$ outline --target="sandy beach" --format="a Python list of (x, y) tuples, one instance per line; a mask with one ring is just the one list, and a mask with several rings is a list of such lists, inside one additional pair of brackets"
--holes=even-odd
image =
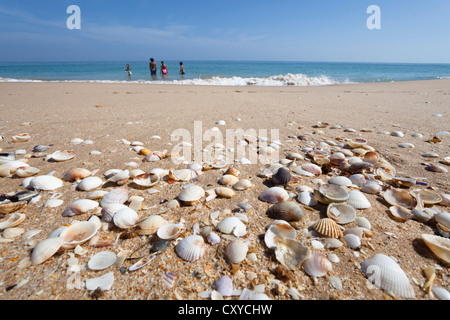
[[(17, 159), (27, 158), (29, 165), (40, 169), (38, 175), (52, 174), (60, 179), (66, 170), (80, 167), (92, 171), (106, 182), (104, 174), (109, 169), (141, 169), (148, 173), (152, 168), (173, 169), (187, 168), (187, 164), (174, 164), (170, 157), (154, 162), (143, 162), (144, 156), (125, 143), (138, 141), (152, 151), (171, 151), (178, 142), (170, 139), (176, 129), (185, 129), (194, 134), (194, 122), (201, 121), (203, 131), (217, 126), (225, 135), (225, 129), (266, 130), (278, 129), (280, 146), (277, 151), (281, 160), (291, 153), (305, 154), (303, 148), (312, 141), (316, 144), (330, 140), (337, 144), (361, 137), (397, 170), (397, 175), (429, 183), (430, 188), (449, 194), (449, 172), (431, 172), (424, 168), (431, 163), (450, 169), (443, 162), (449, 155), (450, 80), (353, 84), (310, 87), (205, 86), (110, 83), (45, 82), (41, 83), (0, 83), (0, 147), (2, 153), (13, 153), (20, 149)], [(41, 264), (33, 265), (29, 261), (33, 246), (61, 226), (88, 219), (92, 214), (100, 216), (100, 212), (95, 210), (71, 217), (62, 217), (62, 212), (75, 200), (85, 198), (89, 192), (76, 190), (73, 182), (64, 181), (62, 187), (52, 191), (41, 191), (39, 199), (18, 211), (26, 214), (26, 219), (18, 226), (26, 231), (38, 229), (43, 231), (26, 240), (21, 234), (9, 242), (0, 242), (0, 300), (85, 300), (98, 299), (113, 300), (202, 299), (200, 293), (214, 289), (216, 279), (229, 274), (235, 290), (264, 288), (263, 293), (272, 300), (390, 300), (403, 298), (367, 285), (367, 278), (361, 269), (361, 263), (379, 252), (394, 258), (407, 276), (414, 291), (416, 300), (437, 299), (423, 289), (426, 279), (422, 269), (431, 266), (435, 268), (434, 286), (449, 289), (450, 268), (432, 253), (421, 238), (421, 234), (436, 234), (435, 222), (425, 223), (412, 219), (402, 222), (394, 220), (389, 213), (389, 207), (379, 194), (365, 194), (372, 207), (357, 211), (357, 217), (365, 217), (371, 224), (372, 236), (363, 238), (361, 248), (353, 249), (346, 245), (334, 249), (312, 247), (312, 238), (324, 245), (324, 237), (314, 237), (309, 229), (311, 223), (326, 216), (326, 206), (322, 204), (309, 208), (292, 198), (303, 209), (303, 219), (292, 224), (296, 229), (296, 239), (307, 245), (313, 253), (334, 254), (338, 261), (332, 263), (332, 270), (322, 277), (311, 277), (300, 267), (290, 271), (283, 268), (272, 251), (263, 243), (265, 230), (273, 220), (265, 212), (273, 205), (259, 200), (259, 195), (269, 187), (268, 179), (257, 175), (265, 165), (261, 163), (241, 164), (237, 162), (233, 166), (240, 171), (239, 178), (248, 178), (254, 185), (245, 191), (238, 191), (230, 198), (203, 199), (196, 205), (166, 209), (167, 202), (176, 198), (184, 186), (192, 181), (170, 183), (162, 180), (152, 188), (160, 191), (152, 194), (147, 190), (133, 187), (131, 180), (120, 186), (108, 183), (99, 188), (108, 191), (119, 187), (145, 199), (138, 213), (140, 219), (156, 214), (176, 223), (184, 218), (185, 230), (177, 238), (184, 238), (193, 234), (193, 224), (214, 227), (210, 214), (219, 210), (218, 222), (239, 212), (247, 218), (245, 239), (249, 241), (249, 252), (242, 262), (233, 265), (227, 260), (225, 249), (230, 240), (223, 236), (219, 244), (206, 244), (206, 252), (198, 261), (186, 262), (175, 253), (175, 240), (150, 263), (135, 272), (127, 270), (139, 259), (126, 259), (121, 266), (111, 266), (104, 270), (91, 270), (85, 266), (94, 254), (107, 250), (118, 254), (127, 250), (135, 257), (147, 257), (156, 236), (141, 236), (125, 230), (101, 228), (98, 232), (99, 242), (110, 243), (107, 247), (93, 247), (87, 242), (81, 246), (86, 252), (74, 255), (74, 248), (57, 253)], [(70, 287), (74, 280), (84, 282), (113, 271), (114, 279), (111, 289), (94, 295), (88, 289)], [(62, 162), (51, 162), (42, 157), (30, 157), (35, 145), (49, 146), (48, 154), (58, 150), (75, 151), (75, 158)], [(223, 175), (222, 169), (205, 170), (193, 183), (207, 190), (220, 186), (218, 181)], [(26, 190), (22, 185), (23, 177), (0, 177), (0, 195)], [(325, 182), (335, 174), (324, 174), (314, 177), (299, 176), (286, 187), (289, 192), (298, 195), (297, 186), (317, 187), (311, 180), (319, 178)], [(60, 193), (63, 204), (55, 208), (46, 208), (42, 205), (55, 193)], [(77, 257), (81, 272), (72, 272), (67, 261), (72, 257)], [(32, 137), (26, 142), (12, 142), (11, 137), (26, 132)], [(173, 272), (176, 276), (173, 286), (167, 286), (164, 280), (166, 272)], [(239, 210), (237, 204), (244, 201), (252, 206), (247, 211)], [(91, 140), (92, 144), (70, 144), (75, 139)], [(423, 153), (438, 153), (438, 158), (424, 158)], [(445, 212), (449, 208), (436, 203), (433, 207)], [(390, 135), (394, 131), (403, 131), (404, 137)], [(357, 227), (356, 222), (350, 222), (343, 229)], [(313, 161), (305, 156), (297, 165)], [(319, 122), (329, 123), (325, 128), (316, 128)], [(399, 147), (403, 143), (413, 144), (411, 148)], [(237, 300), (239, 294), (224, 299)], [(225, 125), (215, 123), (224, 119)]]

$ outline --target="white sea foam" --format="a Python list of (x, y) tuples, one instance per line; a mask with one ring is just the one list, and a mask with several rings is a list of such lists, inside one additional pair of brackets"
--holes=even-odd
[(199, 85), (233, 86), (316, 86), (331, 85), (341, 83), (349, 83), (348, 81), (342, 82), (335, 81), (324, 75), (317, 77), (309, 77), (303, 74), (289, 74), (266, 77), (250, 77), (246, 78), (237, 76), (231, 77), (221, 77), (217, 76), (209, 78), (201, 78), (177, 80), (156, 80), (152, 81), (146, 80), (131, 80), (126, 81), (122, 80), (69, 80), (61, 81), (53, 80), (49, 81), (24, 79), (0, 78), (0, 82), (76, 82), (99, 83), (134, 83), (157, 84)]

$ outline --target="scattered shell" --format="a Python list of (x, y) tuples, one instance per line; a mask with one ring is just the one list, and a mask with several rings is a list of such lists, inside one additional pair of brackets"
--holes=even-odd
[(38, 176), (31, 179), (29, 185), (35, 190), (40, 190), (49, 191), (57, 189), (63, 186), (63, 181), (60, 179), (56, 177), (49, 175), (40, 175), (42, 176)]
[(425, 169), (432, 172), (441, 173), (447, 173), (448, 171), (448, 169), (440, 165), (433, 165), (435, 164), (427, 166), (426, 165)]
[(246, 227), (245, 225), (239, 218), (235, 217), (228, 217), (223, 220), (217, 225), (217, 229), (221, 232), (226, 234), (230, 234), (232, 233), (236, 236), (238, 237), (243, 236), (246, 234)]
[(366, 209), (370, 207), (371, 207), (371, 203), (369, 201), (362, 192), (361, 192), (357, 190), (350, 190), (348, 193), (349, 197), (348, 198), (347, 203), (357, 209)]
[(398, 146), (402, 148), (412, 149), (415, 148), (414, 144), (410, 143), (400, 143)]
[(353, 249), (359, 248), (361, 245), (361, 241), (360, 237), (354, 234), (350, 233), (343, 235), (343, 239), (344, 241), (347, 245), (348, 246)]
[(186, 205), (191, 205), (191, 206), (198, 202), (201, 198), (205, 196), (205, 192), (203, 188), (199, 186), (195, 185), (192, 185), (183, 189), (181, 192), (178, 197), (178, 200), (182, 203)]
[(442, 197), (436, 192), (432, 190), (424, 189), (420, 189), (418, 192), (419, 195), (424, 204), (426, 204), (431, 205), (440, 203), (442, 201)]
[(327, 237), (335, 238), (339, 238), (343, 236), (343, 232), (342, 231), (334, 220), (329, 218), (323, 218), (314, 223), (312, 227), (319, 233)]
[(91, 175), (92, 174), (91, 171), (88, 170), (83, 168), (73, 168), (69, 170), (68, 170), (63, 173), (63, 175), (62, 179), (66, 181), (72, 182), (80, 179), (80, 180), (85, 178)]
[(348, 187), (352, 185), (353, 184), (351, 180), (348, 178), (344, 176), (337, 176), (328, 180), (329, 185), (330, 184), (334, 184), (336, 185)]
[(348, 141), (348, 145), (352, 148), (359, 148), (366, 144), (367, 144), (367, 140), (360, 138), (356, 138), (358, 139), (351, 139)]
[(33, 167), (28, 167), (21, 169), (22, 168), (18, 168), (15, 173), (18, 177), (23, 177), (21, 178), (29, 177), (33, 176), (40, 172), (40, 169)]
[(402, 137), (404, 137), (404, 133), (401, 131), (392, 131), (391, 134), (391, 136)]
[(300, 167), (301, 169), (310, 173), (316, 176), (318, 176), (322, 174), (322, 170), (321, 167), (315, 164), (311, 163), (305, 163), (307, 164), (302, 164)]
[(372, 257), (362, 262), (361, 266), (364, 273), (368, 278), (369, 281), (377, 287), (401, 297), (406, 298), (415, 298), (415, 293), (406, 275), (399, 265), (391, 258), (383, 254), (377, 254)]
[(63, 243), (61, 247), (63, 249), (71, 249), (88, 241), (97, 233), (98, 229), (97, 223), (93, 221), (81, 221), (83, 222), (78, 222), (62, 230), (62, 231), (59, 237), (63, 239)]
[(248, 246), (246, 242), (242, 240), (232, 240), (227, 246), (225, 251), (228, 258), (231, 263), (236, 264), (242, 262), (245, 258), (247, 254), (248, 250)]
[(105, 291), (110, 290), (114, 281), (114, 272), (109, 272), (102, 276), (92, 279), (87, 279), (85, 285), (86, 285), (86, 289), (90, 291), (94, 291), (98, 289)]
[(287, 201), (283, 201), (285, 202), (280, 202), (272, 206), (267, 210), (267, 214), (270, 218), (275, 219), (279, 219), (289, 221), (298, 221), (302, 219), (303, 215), (302, 209), (295, 202)]
[(350, 176), (349, 178), (352, 182), (355, 185), (359, 187), (363, 187), (367, 182), (363, 174), (358, 173)]
[(57, 151), (56, 151), (49, 156), (49, 158), (57, 162), (67, 161), (72, 159), (75, 157), (75, 153), (74, 151), (66, 150), (59, 150)]
[(232, 186), (234, 190), (241, 191), (246, 190), (253, 186), (250, 180), (246, 179), (242, 179), (238, 181)]
[(137, 225), (139, 218), (138, 214), (132, 209), (128, 207), (127, 207), (119, 209), (115, 214), (114, 213), (113, 220), (114, 224), (118, 227), (122, 229), (128, 229), (132, 228)]
[(382, 191), (382, 187), (378, 182), (374, 181), (369, 181), (371, 182), (366, 183), (361, 189), (362, 192), (370, 194), (377, 194), (381, 192)]
[(229, 174), (225, 174), (218, 182), (219, 184), (224, 185), (228, 185), (232, 186), (239, 181), (239, 177), (238, 179), (236, 176)]
[(300, 242), (293, 239), (287, 238), (282, 238), (275, 249), (275, 255), (277, 260), (284, 266), (290, 270), (293, 270), (299, 268), (305, 260), (309, 259), (311, 256), (311, 250)]
[(121, 204), (125, 203), (128, 199), (129, 195), (129, 191), (127, 189), (121, 188), (117, 188), (112, 190), (105, 195), (103, 197), (100, 203), (101, 207), (105, 207), (106, 205), (113, 204)]
[(450, 300), (450, 293), (446, 289), (441, 287), (433, 286), (432, 288), (432, 292), (436, 297), (437, 299), (442, 300)]
[(327, 216), (334, 221), (339, 224), (346, 224), (351, 222), (355, 220), (356, 216), (356, 211), (354, 207), (348, 204), (344, 203), (330, 203), (327, 208)]
[(328, 204), (332, 202), (344, 202), (349, 198), (349, 194), (346, 190), (341, 187), (337, 185), (329, 184), (324, 184), (319, 187), (315, 189), (313, 194), (315, 199), (320, 202), (326, 204)]
[(291, 174), (289, 169), (285, 167), (280, 167), (274, 174), (271, 178), (272, 183), (275, 185), (286, 185), (292, 178)]
[(232, 198), (235, 194), (235, 193), (231, 188), (225, 187), (216, 187), (214, 190), (217, 196), (225, 198)]
[(296, 231), (294, 227), (293, 227), (287, 222), (283, 220), (274, 220), (269, 226), (266, 231), (264, 237), (264, 241), (266, 245), (269, 249), (275, 250), (281, 240), (285, 238), (290, 239), (294, 239), (295, 241), (296, 235)]
[(307, 191), (303, 191), (298, 194), (297, 200), (301, 203), (308, 206), (312, 207), (317, 205), (318, 203), (316, 199), (314, 198), (313, 194)]
[(158, 174), (149, 172), (151, 173), (149, 173), (139, 174), (133, 178), (133, 182), (137, 185), (141, 187), (145, 187), (146, 188), (151, 187), (155, 185), (160, 181), (160, 177)]
[(22, 134), (15, 135), (11, 137), (13, 142), (25, 142), (32, 138), (31, 137), (28, 133), (20, 133)]
[(9, 228), (15, 227), (21, 223), (22, 222), (23, 222), (26, 217), (26, 215), (22, 213), (19, 213), (15, 212), (12, 214), (6, 219), (0, 222), (0, 230), (3, 230)]
[(157, 232), (158, 229), (163, 225), (168, 223), (168, 221), (162, 217), (158, 215), (152, 215), (142, 220), (138, 223), (139, 229), (140, 227), (139, 234), (142, 235), (151, 235)]
[(417, 204), (417, 200), (408, 192), (404, 190), (396, 189), (389, 189), (382, 194), (382, 196), (386, 202), (393, 206), (397, 206), (409, 209), (414, 209)]
[(157, 233), (158, 237), (161, 239), (166, 240), (170, 240), (174, 239), (180, 235), (184, 228), (184, 225), (181, 223), (177, 224), (171, 223), (165, 223), (158, 228)]
[(276, 203), (288, 200), (289, 199), (289, 195), (285, 189), (278, 187), (271, 187), (263, 192), (259, 197), (260, 200), (264, 202), (272, 203)]
[(127, 208), (127, 206), (123, 204), (119, 203), (112, 203), (114, 204), (110, 204), (103, 206), (101, 212), (102, 216), (102, 220), (106, 222), (110, 222), (113, 221), (113, 218), (116, 212), (121, 209), (123, 208)]
[(55, 199), (50, 199), (45, 202), (44, 205), (45, 208), (55, 208), (62, 205), (64, 202), (63, 200), (54, 198)]
[(204, 254), (206, 250), (206, 245), (202, 237), (198, 235), (190, 235), (182, 240), (175, 246), (175, 250), (178, 256), (182, 259), (186, 261), (195, 261), (201, 258)]
[(3, 231), (2, 234), (3, 238), (8, 239), (12, 239), (17, 237), (21, 235), (25, 232), (25, 229), (16, 227), (11, 227), (13, 228), (8, 228)]
[(17, 211), (22, 209), (26, 207), (28, 202), (24, 201), (15, 202), (11, 202), (8, 200), (0, 204), (0, 213), (4, 213), (5, 214)]
[(426, 234), (422, 234), (422, 238), (427, 246), (434, 254), (437, 257), (441, 260), (447, 263), (447, 264), (450, 263), (450, 239), (443, 237), (434, 235)]
[(117, 258), (115, 253), (111, 251), (103, 251), (97, 253), (88, 261), (88, 265), (89, 269), (94, 270), (103, 270), (109, 267), (114, 264)]
[(366, 229), (371, 230), (372, 227), (369, 220), (367, 218), (363, 217), (357, 217), (355, 220), (358, 226)]
[(77, 189), (83, 191), (89, 191), (99, 187), (103, 184), (103, 182), (101, 178), (93, 176), (89, 176), (81, 180), (77, 186)]
[(129, 171), (130, 170), (126, 169), (118, 172), (114, 175), (112, 177), (108, 178), (108, 181), (114, 182), (118, 185), (123, 185), (129, 178)]
[(233, 284), (231, 278), (227, 275), (225, 275), (216, 280), (215, 285), (216, 290), (224, 297), (227, 297), (232, 295), (233, 289)]
[(71, 204), (63, 211), (62, 216), (66, 217), (70, 217), (76, 215), (82, 214), (87, 212), (99, 206), (99, 204), (97, 201), (86, 199), (79, 199), (81, 200), (77, 200)]
[(329, 273), (332, 269), (332, 264), (325, 255), (324, 255), (320, 253), (313, 253), (310, 258), (304, 261), (303, 263), (303, 267), (306, 273), (311, 276), (316, 277), (322, 277)]
[(391, 206), (389, 209), (390, 212), (393, 218), (398, 221), (405, 221), (411, 219), (413, 216), (413, 214), (411, 210), (409, 209), (397, 206)]
[(31, 256), (31, 262), (34, 266), (42, 263), (47, 260), (55, 254), (61, 247), (63, 243), (63, 238), (57, 237), (52, 238), (48, 238), (38, 243), (33, 249)]

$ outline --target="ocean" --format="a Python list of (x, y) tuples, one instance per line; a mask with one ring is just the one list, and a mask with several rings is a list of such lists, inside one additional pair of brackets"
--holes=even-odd
[[(150, 76), (149, 67), (149, 61), (86, 62), (0, 62), (0, 82), (37, 82), (46, 81), (69, 82), (113, 82), (152, 83), (207, 85), (260, 86), (285, 86), (289, 85), (300, 86), (312, 86), (354, 83), (390, 82), (439, 79), (450, 78), (450, 64), (420, 64), (398, 63), (359, 63), (325, 62), (230, 61), (183, 61), (185, 72), (184, 76), (179, 74), (179, 61), (165, 61), (169, 72), (167, 78), (163, 79), (160, 73), (160, 61), (156, 59), (158, 70), (157, 76)], [(126, 63), (130, 64), (132, 75), (128, 76), (124, 70)]]

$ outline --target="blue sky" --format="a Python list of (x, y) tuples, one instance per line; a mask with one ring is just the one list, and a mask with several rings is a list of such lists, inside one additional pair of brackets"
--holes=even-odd
[[(1, 0), (0, 5), (0, 61), (90, 61), (147, 60), (151, 55), (166, 60), (245, 60), (391, 62), (450, 63), (450, 0), (425, 1), (421, 0), (322, 0), (318, 1), (286, 0), (239, 0), (216, 1), (178, 0), (165, 1), (129, 0)], [(66, 27), (67, 7), (74, 4), (81, 8), (81, 30), (71, 30)], [(378, 5), (381, 10), (381, 30), (369, 30), (365, 24), (370, 15), (366, 11), (369, 5)]]

